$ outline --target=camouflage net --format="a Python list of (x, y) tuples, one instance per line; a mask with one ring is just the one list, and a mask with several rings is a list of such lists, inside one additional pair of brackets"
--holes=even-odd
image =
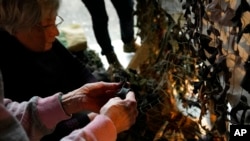
[[(138, 102), (138, 108), (140, 112), (136, 123), (130, 130), (120, 134), (118, 138), (119, 141), (169, 141), (173, 140), (178, 141), (197, 140), (218, 140), (222, 141), (229, 140), (229, 124), (242, 124), (238, 121), (234, 121), (237, 110), (247, 110), (249, 107), (244, 96), (241, 94), (240, 107), (237, 100), (233, 102), (237, 104), (230, 113), (228, 105), (230, 102), (230, 89), (234, 87), (231, 81), (233, 76), (231, 67), (227, 65), (231, 55), (228, 49), (224, 48), (226, 42), (221, 39), (221, 31), (216, 25), (208, 11), (205, 11), (207, 6), (213, 1), (199, 0), (193, 0), (179, 1), (182, 5), (182, 13), (173, 16), (167, 12), (167, 10), (162, 8), (162, 1), (158, 0), (137, 0), (137, 9), (136, 13), (137, 19), (137, 27), (140, 29), (138, 33), (142, 40), (142, 48), (144, 44), (150, 45), (148, 58), (143, 64), (139, 66), (139, 70), (128, 69), (128, 78), (132, 88), (136, 94)], [(236, 17), (231, 17), (230, 21), (233, 22), (230, 26), (235, 32), (233, 34), (240, 38), (242, 31), (242, 24), (239, 24), (241, 19)], [(228, 3), (224, 1), (217, 1), (218, 3), (213, 7), (223, 9), (221, 2)], [(235, 58), (241, 58), (237, 49), (233, 53)], [(218, 23), (223, 24), (227, 22), (219, 21)], [(228, 10), (234, 11), (227, 5)], [(241, 64), (245, 62), (240, 59)], [(247, 3), (245, 1), (241, 6)]]
[[(247, 40), (243, 37), (246, 33), (250, 33), (250, 26), (243, 24), (241, 18), (244, 13), (250, 11), (250, 5), (244, 0), (242, 0), (237, 8), (233, 7), (229, 4), (239, 1), (209, 0), (188, 0), (184, 1), (180, 0), (182, 12), (177, 14), (170, 14), (167, 9), (163, 9), (162, 4), (165, 1), (155, 0), (137, 0), (136, 10), (137, 22), (136, 26), (139, 28), (138, 35), (141, 39), (142, 48), (146, 44), (150, 53), (145, 61), (140, 65), (138, 70), (130, 69), (120, 73), (125, 80), (130, 82), (132, 88), (135, 92), (138, 104), (139, 115), (135, 124), (129, 130), (119, 134), (117, 141), (198, 141), (208, 141), (213, 140), (224, 141), (229, 140), (229, 124), (244, 124), (250, 122), (245, 120), (249, 115), (238, 117), (235, 114), (240, 110), (246, 111), (250, 109), (249, 105), (247, 101), (250, 89), (248, 88), (249, 80), (249, 54), (248, 48), (240, 47)], [(244, 74), (237, 74), (237, 70), (241, 70)], [(244, 58), (242, 48), (246, 53)], [(239, 75), (242, 78), (235, 78)], [(237, 88), (239, 92), (235, 93)], [(236, 85), (235, 80), (238, 81)]]

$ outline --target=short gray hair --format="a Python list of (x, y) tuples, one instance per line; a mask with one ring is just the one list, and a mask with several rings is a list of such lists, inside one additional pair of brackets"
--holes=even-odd
[(0, 28), (1, 28), (7, 31), (12, 34), (13, 33), (19, 29), (26, 28), (30, 28), (39, 23), (45, 15), (46, 14), (51, 13), (49, 14), (56, 13), (58, 11), (61, 0), (0, 0)]

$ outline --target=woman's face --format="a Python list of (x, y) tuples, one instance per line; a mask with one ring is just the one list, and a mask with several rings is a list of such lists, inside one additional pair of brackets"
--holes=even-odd
[(55, 21), (58, 19), (62, 21), (62, 19), (58, 16), (51, 16), (47, 18), (45, 18), (38, 24), (32, 27), (30, 28), (32, 29), (25, 29), (17, 31), (17, 32), (15, 35), (20, 42), (29, 49), (36, 52), (43, 52), (51, 49), (52, 45), (56, 38), (59, 34), (57, 27), (58, 21)]

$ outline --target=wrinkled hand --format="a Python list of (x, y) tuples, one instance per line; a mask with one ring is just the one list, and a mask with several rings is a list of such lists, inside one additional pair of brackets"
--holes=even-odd
[(62, 104), (64, 109), (66, 113), (70, 114), (78, 112), (84, 110), (89, 110), (95, 112), (99, 112), (100, 108), (111, 98), (114, 97), (121, 87), (120, 83), (99, 82), (98, 82), (94, 83), (89, 83), (84, 85), (78, 89), (77, 89), (62, 96)]
[(113, 122), (116, 127), (117, 131), (117, 133), (127, 130), (135, 123), (136, 118), (138, 114), (137, 107), (137, 103), (135, 97), (134, 92), (130, 91), (126, 96), (126, 97), (123, 101), (121, 98), (117, 97), (111, 99), (101, 108), (100, 113), (101, 114), (108, 116)]

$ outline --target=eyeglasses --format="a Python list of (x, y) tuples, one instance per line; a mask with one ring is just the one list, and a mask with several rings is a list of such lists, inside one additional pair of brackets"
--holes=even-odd
[(57, 27), (64, 22), (64, 19), (60, 16), (57, 15), (56, 17), (55, 24), (45, 25), (47, 26), (37, 25), (38, 26), (44, 29), (44, 30), (49, 28), (53, 26), (56, 26)]
[(56, 16), (55, 25), (58, 26), (64, 22), (64, 19), (60, 16)]

